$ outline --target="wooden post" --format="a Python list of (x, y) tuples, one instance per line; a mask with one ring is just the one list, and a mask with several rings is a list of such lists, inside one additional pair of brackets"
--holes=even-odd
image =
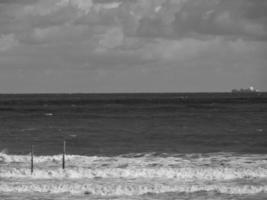
[(63, 147), (63, 151), (62, 164), (62, 169), (65, 169), (65, 161), (66, 147), (66, 142), (64, 139)]
[(33, 167), (34, 169), (33, 162), (33, 158), (34, 154), (33, 149), (33, 144), (31, 147), (31, 174), (33, 174)]

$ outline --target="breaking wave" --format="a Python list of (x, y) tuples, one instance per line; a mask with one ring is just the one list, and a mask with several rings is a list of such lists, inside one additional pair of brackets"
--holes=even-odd
[(88, 181), (88, 183), (62, 182), (52, 182), (42, 183), (44, 182), (36, 183), (37, 182), (31, 183), (16, 184), (0, 183), (0, 192), (14, 192), (21, 193), (32, 192), (51, 193), (55, 194), (60, 193), (81, 194), (96, 195), (106, 196), (123, 195), (140, 195), (149, 193), (153, 193), (158, 194), (158, 193), (175, 192), (185, 192), (189, 193), (203, 191), (209, 192), (210, 191), (215, 191), (219, 193), (230, 194), (254, 194), (262, 192), (267, 193), (267, 185), (238, 185), (227, 183), (223, 183), (207, 184), (203, 183), (199, 184), (188, 182), (190, 183), (182, 182), (175, 182), (168, 180), (162, 181), (164, 180), (150, 180), (150, 182), (142, 181), (127, 181), (115, 180), (111, 181), (103, 180), (104, 181), (94, 182)]
[(130, 179), (135, 178), (163, 178), (183, 180), (228, 180), (232, 179), (253, 178), (267, 178), (267, 169), (263, 168), (248, 169), (242, 168), (236, 168), (220, 167), (216, 168), (210, 167), (202, 167), (194, 168), (196, 167), (186, 168), (172, 168), (170, 167), (166, 168), (160, 167), (134, 168), (130, 167), (120, 168), (96, 168), (92, 169), (88, 168), (73, 167), (69, 167), (69, 169), (63, 170), (59, 168), (48, 168), (50, 169), (38, 168), (34, 169), (33, 175), (28, 168), (17, 168), (3, 167), (0, 171), (0, 177), (5, 178), (24, 178), (47, 179), (55, 179), (69, 178), (73, 179), (86, 178), (126, 178)]
[(55, 193), (63, 193), (67, 192), (75, 194), (77, 193), (97, 195), (139, 195), (149, 193), (182, 192), (213, 191), (229, 194), (253, 194), (262, 192), (267, 193), (267, 155), (240, 155), (232, 153), (196, 154), (181, 154), (171, 155), (163, 154), (159, 155), (155, 154), (135, 154), (110, 157), (66, 155), (66, 170), (61, 169), (61, 163), (62, 155), (48, 156), (38, 156), (34, 157), (34, 171), (31, 175), (30, 168), (30, 155), (9, 155), (3, 152), (0, 155), (0, 192), (32, 192)]
[(168, 156), (156, 156), (152, 154), (146, 154), (139, 156), (135, 155), (129, 156), (105, 157), (99, 157), (95, 156), (91, 157), (87, 156), (70, 155), (66, 156), (66, 170), (61, 170), (61, 155), (51, 156), (38, 156), (34, 158), (35, 167), (33, 175), (29, 171), (30, 159), (30, 155), (8, 155), (0, 152), (0, 177), (7, 178), (40, 178), (44, 179), (63, 178), (71, 178), (75, 179), (82, 178), (164, 178), (184, 180), (224, 180), (246, 178), (267, 178), (267, 155), (250, 155), (236, 156), (228, 154), (210, 154), (202, 155), (196, 154)]

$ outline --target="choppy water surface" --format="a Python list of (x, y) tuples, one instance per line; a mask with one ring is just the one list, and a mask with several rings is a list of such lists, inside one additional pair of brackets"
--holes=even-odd
[[(267, 126), (267, 94), (258, 94), (133, 94), (101, 95), (0, 95), (0, 150), (0, 199), (8, 200), (15, 199), (146, 199), (260, 199), (267, 199), (267, 138), (266, 134)], [(62, 161), (62, 142), (65, 138), (67, 143), (66, 170), (61, 169)], [(34, 144), (34, 174), (30, 173), (30, 148)]]

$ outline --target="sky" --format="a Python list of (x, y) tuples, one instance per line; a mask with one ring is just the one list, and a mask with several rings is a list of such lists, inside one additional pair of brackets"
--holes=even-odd
[(66, 93), (95, 92), (99, 93), (124, 92), (219, 92), (230, 91), (234, 88), (246, 88), (252, 85), (262, 91), (267, 91), (267, 0), (262, 0), (0, 0), (0, 93)]

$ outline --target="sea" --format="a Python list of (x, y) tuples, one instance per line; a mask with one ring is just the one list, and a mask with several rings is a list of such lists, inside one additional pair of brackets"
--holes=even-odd
[[(267, 199), (267, 93), (156, 93), (114, 94), (0, 94), (0, 200), (115, 200), (260, 200)], [(63, 156), (65, 140), (65, 167), (63, 170)]]

